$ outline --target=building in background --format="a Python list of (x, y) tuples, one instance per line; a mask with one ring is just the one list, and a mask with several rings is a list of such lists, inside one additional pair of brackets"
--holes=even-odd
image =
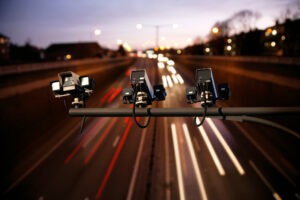
[(6, 62), (10, 59), (10, 39), (6, 36), (0, 33), (0, 61), (1, 63)]
[(53, 44), (48, 47), (45, 51), (45, 59), (48, 60), (54, 61), (55, 60), (60, 61), (64, 61), (76, 59), (80, 59), (96, 57), (101, 58), (103, 54), (103, 50), (97, 42), (83, 42), (79, 43), (69, 43)]

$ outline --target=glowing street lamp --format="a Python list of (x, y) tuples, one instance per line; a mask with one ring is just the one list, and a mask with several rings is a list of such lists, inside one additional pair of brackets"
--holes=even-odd
[(117, 42), (118, 46), (119, 45), (123, 44), (122, 40), (120, 39), (118, 39)]
[(101, 35), (101, 30), (99, 29), (95, 29), (94, 31), (94, 35), (98, 36)]
[(172, 25), (174, 29), (176, 29), (180, 26), (178, 24), (174, 24)]
[(218, 34), (220, 30), (219, 29), (218, 27), (213, 27), (212, 30), (213, 35), (214, 34)]
[(142, 29), (143, 27), (143, 25), (141, 24), (137, 24), (136, 27), (138, 29)]
[(94, 30), (90, 32), (90, 40), (93, 40), (95, 36), (97, 36), (101, 35), (102, 31), (99, 29), (94, 29)]

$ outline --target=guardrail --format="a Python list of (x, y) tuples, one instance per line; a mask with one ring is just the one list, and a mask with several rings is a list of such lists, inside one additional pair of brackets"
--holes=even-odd
[(79, 65), (83, 65), (100, 63), (115, 60), (113, 61), (117, 61), (125, 58), (119, 57), (121, 58), (104, 58), (102, 59), (98, 58), (94, 58), (79, 60), (64, 61), (54, 62), (47, 62), (43, 63), (43, 62), (40, 63), (24, 64), (10, 66), (6, 66), (0, 67), (0, 76), (14, 74), (18, 74), (26, 72), (38, 71), (45, 70), (60, 68), (70, 67)]
[(179, 56), (175, 56), (178, 58), (182, 58), (195, 60), (199, 59), (199, 60), (203, 59), (210, 60), (229, 61), (247, 62), (254, 63), (261, 63), (276, 64), (295, 65), (300, 65), (300, 58), (288, 57), (277, 57), (249, 56), (212, 56), (194, 55), (183, 55)]

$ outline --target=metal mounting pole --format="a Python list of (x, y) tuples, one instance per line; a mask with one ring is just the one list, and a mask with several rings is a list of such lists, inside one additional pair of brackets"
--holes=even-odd
[[(213, 117), (241, 116), (247, 115), (248, 116), (259, 116), (282, 115), (300, 115), (300, 107), (227, 107), (221, 108), (213, 107), (207, 109), (206, 116)], [(136, 108), (136, 115), (141, 117), (145, 116), (162, 117), (185, 117), (202, 116), (204, 109), (202, 108)], [(76, 117), (82, 116), (93, 117), (128, 117), (132, 116), (132, 108), (71, 108), (68, 115)]]

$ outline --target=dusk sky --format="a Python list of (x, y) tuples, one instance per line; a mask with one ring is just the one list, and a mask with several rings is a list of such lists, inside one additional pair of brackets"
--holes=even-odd
[[(299, 0), (191, 0), (100, 0), (0, 0), (0, 32), (10, 38), (12, 43), (22, 45), (27, 41), (38, 47), (45, 48), (52, 43), (97, 41), (104, 46), (115, 49), (117, 48), (117, 40), (121, 40), (128, 43), (132, 48), (143, 49), (146, 47), (151, 47), (155, 45), (155, 28), (150, 26), (139, 30), (135, 29), (137, 23), (152, 25), (170, 24), (170, 26), (160, 28), (160, 44), (181, 47), (185, 47), (197, 37), (205, 38), (209, 33), (211, 28), (215, 22), (224, 20), (232, 16), (235, 13), (247, 9), (261, 14), (261, 18), (257, 22), (257, 28), (263, 28), (274, 25), (275, 21), (286, 8)], [(94, 29), (101, 29), (101, 35), (94, 35)], [(173, 29), (171, 24), (178, 24), (178, 29)]]

